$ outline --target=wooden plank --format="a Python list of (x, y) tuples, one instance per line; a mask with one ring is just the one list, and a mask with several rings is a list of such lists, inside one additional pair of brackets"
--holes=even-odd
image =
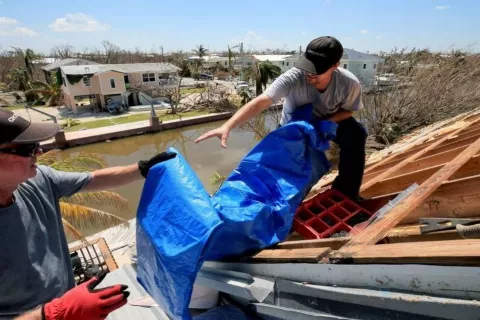
[(99, 238), (97, 242), (96, 243), (98, 246), (107, 266), (109, 270), (109, 272), (111, 272), (118, 269), (118, 267), (115, 260), (112, 255), (110, 250), (104, 238)]
[[(446, 217), (457, 218), (480, 217), (480, 175), (454, 180), (445, 182), (419, 206), (400, 222), (404, 224), (416, 223), (419, 217)], [(361, 203), (363, 207), (372, 212), (377, 211), (395, 197), (398, 193), (384, 195), (366, 200)]]
[(393, 165), (399, 163), (404, 160), (404, 159), (428, 146), (433, 143), (435, 142), (433, 141), (428, 141), (420, 145), (415, 148), (400, 152), (394, 153), (390, 156), (386, 158), (380, 164), (379, 162), (377, 166), (370, 168), (370, 170), (365, 170), (365, 173), (374, 173), (376, 172), (385, 170), (389, 168)]
[(270, 262), (268, 263), (277, 262), (279, 263), (292, 262), (317, 263), (327, 254), (332, 250), (328, 247), (324, 247), (322, 248), (313, 248), (291, 249), (271, 249), (263, 250), (256, 254), (252, 256), (245, 258), (249, 261), (258, 262)]
[[(428, 179), (433, 174), (446, 164), (444, 163), (435, 166), (412, 172), (406, 173), (383, 180), (370, 187), (370, 188), (362, 192), (363, 196), (368, 198), (377, 196), (380, 194), (396, 193), (405, 189), (413, 183), (422, 183)], [(475, 156), (469, 160), (456, 172), (452, 175), (450, 179), (454, 180), (480, 174), (480, 154), (479, 156)]]
[(370, 225), (357, 235), (339, 251), (343, 253), (350, 254), (358, 252), (365, 246), (375, 244), (381, 239), (396, 225), (427, 199), (442, 183), (448, 179), (471, 158), (480, 151), (480, 138), (455, 158), (444, 166), (423, 183), (408, 196), (389, 211), (382, 219), (378, 220)]
[(387, 178), (397, 172), (397, 171), (413, 161), (421, 157), (428, 152), (441, 144), (445, 141), (461, 132), (471, 124), (467, 122), (465, 125), (447, 135), (431, 144), (427, 147), (422, 149), (383, 172), (379, 174), (374, 178), (368, 181), (363, 183), (361, 187), (360, 192), (362, 192), (366, 190), (378, 182)]
[(468, 146), (476, 141), (480, 136), (480, 133), (479, 135), (475, 135), (475, 136), (457, 140), (457, 138), (449, 140), (448, 139), (445, 143), (425, 154), (425, 156), (431, 156), (436, 154), (454, 149), (460, 147), (464, 146)]
[(436, 154), (431, 156), (423, 157), (412, 162), (407, 164), (396, 172), (397, 175), (415, 171), (441, 164), (444, 164), (450, 161), (457, 155), (469, 146), (463, 146), (451, 150)]
[[(406, 264), (413, 263), (447, 265), (480, 265), (480, 239), (463, 239), (461, 240), (452, 240), (436, 242), (416, 242), (414, 245), (407, 243), (385, 244), (364, 246), (361, 251), (351, 253), (349, 257), (356, 263), (383, 263)], [(329, 257), (336, 258), (343, 257), (342, 253), (334, 252)]]
[(365, 191), (361, 192), (361, 195), (366, 198), (370, 198), (378, 196), (382, 194), (386, 194), (397, 193), (404, 190), (414, 183), (421, 184), (443, 167), (443, 165), (438, 165), (433, 167), (427, 168), (397, 176), (391, 177), (377, 183)]
[[(439, 139), (441, 139), (450, 133), (452, 130), (445, 132), (440, 132), (444, 129), (440, 126), (435, 129), (423, 134), (408, 144), (400, 147), (401, 151), (397, 150), (392, 150), (391, 153), (384, 158), (372, 163), (367, 163), (366, 168), (363, 176), (375, 173), (380, 171), (384, 171), (399, 163), (410, 156), (434, 143)], [(455, 148), (459, 146), (471, 144), (471, 140), (465, 139), (461, 141), (464, 138), (459, 135), (458, 136), (447, 141), (450, 144), (446, 146), (440, 146), (432, 150), (423, 156), (429, 156)], [(322, 179), (312, 188), (310, 198), (321, 192), (324, 188), (329, 186), (337, 176), (333, 174)], [(480, 116), (470, 116), (461, 118), (456, 122), (465, 121), (469, 121), (471, 124), (480, 120)], [(459, 141), (461, 142), (458, 146), (453, 144)], [(365, 182), (372, 178), (370, 177), (365, 178)], [(447, 128), (452, 126), (451, 124)]]
[(460, 133), (459, 136), (464, 137), (466, 137), (474, 135), (478, 133), (480, 133), (480, 124), (473, 124), (473, 122), (472, 121), (472, 125), (469, 126), (468, 129), (465, 130)]
[[(385, 243), (397, 243), (427, 241), (435, 241), (456, 240), (461, 238), (456, 230), (449, 230), (425, 234), (421, 234), (420, 229), (420, 225), (415, 225), (413, 226), (407, 226), (394, 228), (389, 233), (382, 241)], [(286, 241), (278, 244), (275, 248), (282, 249), (316, 248), (329, 247), (334, 250), (338, 250), (351, 239), (347, 237), (340, 237), (338, 238), (333, 238), (309, 240)]]
[[(480, 132), (476, 132), (471, 135), (467, 135), (463, 136), (462, 134), (451, 137), (435, 148), (424, 154), (423, 157), (431, 156), (461, 147), (466, 147), (480, 137)], [(368, 172), (372, 174), (390, 168), (394, 165), (396, 165), (405, 159), (414, 154), (418, 151), (430, 146), (432, 144), (437, 140), (434, 140), (419, 146), (418, 147), (403, 153), (399, 154), (399, 156), (392, 160), (387, 162), (380, 166)]]

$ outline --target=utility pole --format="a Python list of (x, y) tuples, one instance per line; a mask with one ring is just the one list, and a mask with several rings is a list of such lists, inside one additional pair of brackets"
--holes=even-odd
[(161, 52), (161, 61), (163, 64), (164, 60), (164, 49), (162, 45), (160, 46)]

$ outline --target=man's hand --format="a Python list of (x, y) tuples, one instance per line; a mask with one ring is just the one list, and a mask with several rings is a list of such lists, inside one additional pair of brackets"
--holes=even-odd
[(86, 319), (93, 320), (103, 320), (113, 311), (123, 306), (127, 303), (127, 298), (130, 293), (125, 290), (129, 287), (120, 284), (102, 289), (94, 289), (103, 279), (105, 275), (94, 278), (74, 288), (67, 292), (61, 297), (53, 300), (42, 307), (42, 318), (45, 320), (82, 320)]
[(146, 178), (150, 169), (150, 168), (159, 163), (176, 157), (176, 153), (170, 152), (163, 152), (159, 154), (158, 154), (150, 159), (151, 160), (143, 160), (138, 162), (138, 167), (142, 175), (142, 176)]
[(206, 139), (213, 137), (217, 137), (221, 139), (221, 143), (222, 147), (226, 148), (227, 147), (226, 142), (228, 138), (230, 131), (230, 129), (226, 126), (222, 126), (218, 128), (217, 128), (206, 133), (202, 135), (195, 140), (195, 144)]

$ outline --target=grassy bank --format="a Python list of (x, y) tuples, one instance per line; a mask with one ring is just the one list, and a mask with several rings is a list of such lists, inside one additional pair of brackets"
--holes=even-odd
[[(92, 129), (109, 126), (120, 124), (142, 121), (149, 120), (149, 113), (143, 113), (141, 114), (134, 114), (126, 116), (121, 116), (113, 118), (104, 119), (92, 121), (85, 122), (75, 123), (69, 127), (63, 129), (67, 132), (77, 131), (85, 129)], [(187, 112), (179, 113), (174, 115), (170, 114), (164, 114), (158, 113), (160, 120), (163, 121), (173, 120), (202, 115), (210, 113), (207, 111), (191, 111)]]
[(207, 90), (205, 89), (207, 88), (181, 88), (180, 90), (180, 94), (182, 95), (196, 93), (201, 93)]
[(9, 106), (1, 107), (0, 110), (7, 110), (12, 111), (21, 109), (25, 109), (25, 107), (20, 105), (15, 105), (17, 106)]

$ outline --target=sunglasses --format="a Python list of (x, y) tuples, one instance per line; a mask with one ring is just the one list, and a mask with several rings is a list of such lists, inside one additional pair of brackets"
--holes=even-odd
[(40, 144), (38, 143), (35, 143), (31, 144), (21, 144), (15, 147), (9, 148), (4, 148), (0, 149), (0, 153), (2, 153), (16, 155), (24, 157), (31, 157), (35, 155), (39, 150), (40, 148)]

